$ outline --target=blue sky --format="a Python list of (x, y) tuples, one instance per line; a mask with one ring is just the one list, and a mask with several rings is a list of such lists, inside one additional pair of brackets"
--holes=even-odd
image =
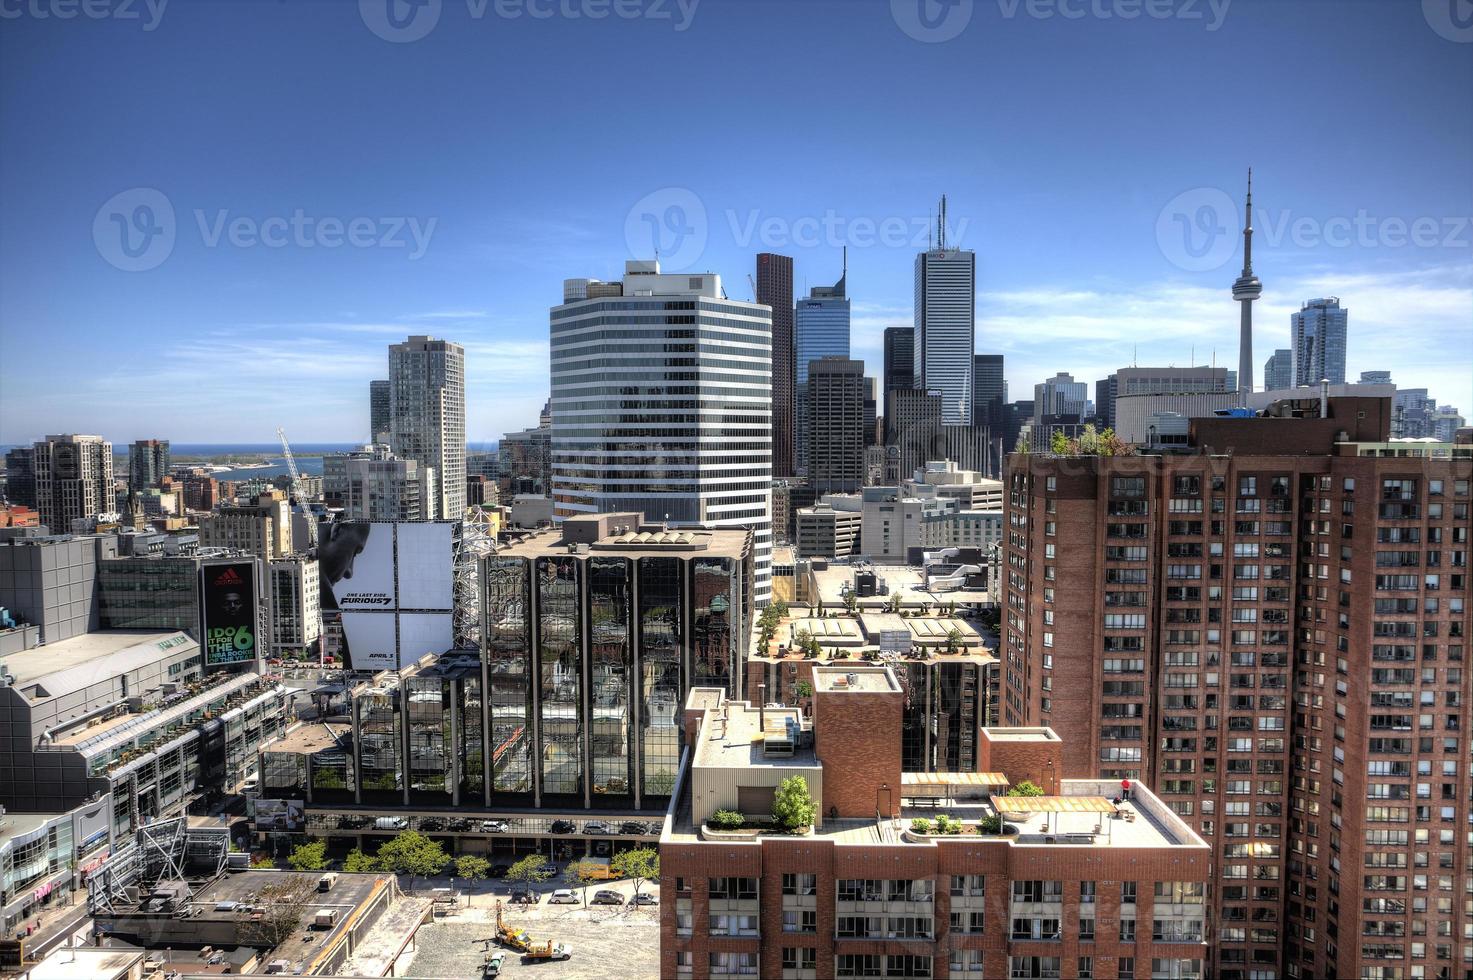
[(653, 214), (668, 261), (722, 273), (730, 296), (747, 299), (754, 252), (769, 249), (796, 256), (798, 285), (833, 282), (848, 242), (855, 350), (878, 373), (881, 329), (910, 323), (912, 262), (939, 194), (947, 193), (953, 238), (978, 252), (978, 351), (1003, 351), (1013, 398), (1058, 369), (1091, 381), (1126, 363), (1236, 362), (1236, 233), (1245, 166), (1255, 168), (1255, 270), (1266, 287), (1257, 308), (1256, 362), (1287, 343), (1289, 313), (1312, 296), (1336, 294), (1351, 311), (1349, 372), (1381, 368), (1473, 414), (1473, 112), (1473, 35), (1436, 3), (1194, 0), (895, 0), (530, 0), (197, 1), (91, 0), (93, 16), (62, 17), (68, 0), (3, 0), (0, 23), (0, 444), (58, 431), (99, 432), (114, 439), (267, 442), (280, 424), (299, 442), (365, 438), (368, 381), (385, 373), (387, 343), (413, 332), (446, 336), (468, 346), (468, 438), (477, 442), (532, 423), (547, 392), (547, 313), (567, 276), (616, 277), (632, 251), (648, 252)]

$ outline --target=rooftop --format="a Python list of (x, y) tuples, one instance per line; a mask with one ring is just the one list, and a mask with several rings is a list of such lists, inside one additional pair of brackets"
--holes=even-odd
[(174, 653), (176, 648), (189, 645), (197, 650), (198, 644), (180, 631), (128, 631), (111, 630), (92, 632), (6, 656), (0, 664), (13, 677), (12, 686), (23, 689), (37, 684), (42, 689), (35, 693), (22, 691), (29, 700), (38, 701), (77, 691), (99, 681), (139, 668)]
[(795, 747), (790, 755), (770, 756), (765, 753), (765, 744), (768, 738), (788, 738), (794, 726), (801, 727), (801, 712), (796, 708), (781, 707), (767, 708), (754, 707), (745, 702), (727, 702), (723, 707), (708, 713), (699, 735), (693, 765), (699, 767), (744, 769), (758, 767), (797, 768), (817, 768), (818, 761), (811, 747)]
[(533, 558), (569, 554), (611, 556), (636, 558), (656, 554), (698, 554), (702, 556), (740, 558), (748, 552), (749, 531), (732, 528), (652, 528), (648, 525), (603, 536), (591, 541), (569, 541), (558, 527), (538, 530), (498, 549), (496, 556)]
[(322, 751), (343, 747), (344, 743), (351, 735), (351, 725), (347, 719), (342, 719), (339, 726), (335, 727), (330, 723), (314, 722), (303, 724), (289, 731), (280, 739), (266, 747), (263, 751), (273, 753), (310, 755)]
[(901, 689), (892, 671), (884, 667), (851, 667), (834, 665), (814, 666), (813, 673), (815, 692), (900, 693)]
[(125, 948), (120, 949), (85, 947), (72, 947), (57, 950), (40, 963), (29, 968), (28, 976), (34, 980), (111, 980), (129, 975), (131, 969), (143, 959), (145, 954), (137, 949)]

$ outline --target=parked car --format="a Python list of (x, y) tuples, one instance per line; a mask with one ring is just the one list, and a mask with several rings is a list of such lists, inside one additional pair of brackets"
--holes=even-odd
[(419, 822), (419, 829), (424, 832), (438, 832), (445, 829), (445, 820), (438, 818), (422, 818)]
[(470, 821), (463, 818), (454, 818), (449, 821), (448, 825), (448, 829), (454, 832), (468, 832), (471, 828)]
[(570, 889), (556, 889), (551, 895), (549, 899), (549, 904), (579, 904), (579, 899), (575, 892)]
[(641, 821), (625, 821), (620, 826), (619, 834), (630, 835), (646, 836), (651, 833), (651, 829), (648, 823)]
[(592, 900), (592, 904), (624, 905), (624, 897), (620, 892), (607, 889), (600, 889), (595, 894)]
[(550, 832), (554, 834), (571, 834), (576, 832), (576, 826), (573, 821), (565, 820), (553, 820), (550, 827)]
[(601, 821), (589, 821), (585, 823), (583, 833), (591, 835), (609, 835), (613, 834), (613, 830), (607, 822)]
[(659, 904), (658, 897), (648, 892), (641, 892), (633, 897), (631, 904), (637, 906), (655, 906)]
[(537, 893), (526, 889), (516, 889), (511, 892), (509, 902), (516, 904), (538, 904), (541, 896)]
[(501, 820), (483, 820), (480, 824), (480, 830), (484, 833), (505, 833), (509, 832), (509, 825), (507, 821)]

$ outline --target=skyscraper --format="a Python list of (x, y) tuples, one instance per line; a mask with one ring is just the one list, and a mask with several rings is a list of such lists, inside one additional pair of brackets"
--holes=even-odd
[(795, 416), (800, 395), (796, 378), (797, 363), (794, 335), (793, 259), (788, 256), (766, 252), (757, 254), (756, 302), (770, 306), (772, 313), (772, 393), (773, 477), (789, 477), (796, 473)]
[(1293, 351), (1294, 386), (1317, 386), (1323, 378), (1334, 384), (1342, 384), (1345, 380), (1345, 370), (1348, 311), (1341, 308), (1337, 296), (1308, 300), (1300, 311), (1291, 315)]
[(1115, 423), (1115, 400), (1118, 388), (1118, 378), (1114, 373), (1095, 382), (1095, 417), (1103, 421), (1105, 426), (1113, 427)]
[(1240, 353), (1237, 383), (1240, 405), (1246, 405), (1249, 392), (1253, 389), (1252, 334), (1253, 327), (1252, 304), (1261, 296), (1262, 284), (1253, 273), (1251, 262), (1252, 216), (1251, 167), (1248, 172), (1248, 185), (1244, 219), (1244, 260), (1241, 275), (1234, 283), (1232, 289), (1233, 298), (1240, 303)]
[(969, 424), (972, 420), (972, 378), (975, 337), (975, 252), (947, 247), (945, 239), (945, 197), (941, 203), (937, 245), (917, 256), (915, 264), (914, 340), (913, 369), (915, 387), (941, 394), (944, 420), (947, 424)]
[(37, 510), (42, 524), (57, 534), (71, 533), (73, 521), (99, 514), (115, 512), (116, 506), (113, 484), (113, 456), (111, 443), (96, 435), (69, 435), (48, 435), (33, 446)]
[[(764, 305), (724, 299), (718, 274), (660, 274), (658, 261), (629, 261), (621, 283), (572, 278), (564, 282), (564, 302), (551, 308), (552, 488), (557, 515), (640, 511), (651, 521), (749, 528), (754, 531), (755, 599), (764, 605), (771, 591), (771, 313)], [(679, 356), (651, 357), (650, 348), (679, 347)]]
[(1292, 388), (1293, 372), (1292, 368), (1293, 356), (1291, 349), (1277, 349), (1265, 364), (1263, 391), (1277, 391)]
[(5, 488), (5, 497), (10, 504), (35, 508), (37, 503), (35, 469), (35, 449), (31, 447), (18, 447), (7, 451), (5, 458), (6, 479)]
[(834, 286), (813, 287), (808, 297), (798, 300), (794, 311), (796, 355), (796, 390), (800, 398), (797, 411), (796, 442), (799, 472), (806, 472), (809, 441), (807, 382), (811, 362), (823, 358), (833, 357), (848, 358), (850, 354), (850, 302), (846, 291), (847, 253), (844, 272)]
[[(994, 429), (1001, 425), (1002, 407), (1005, 401), (1006, 387), (1004, 372), (1004, 354), (975, 354), (973, 360), (973, 424)], [(993, 432), (993, 439), (998, 435)]]
[(911, 327), (889, 327), (884, 330), (883, 339), (883, 394), (896, 389), (909, 389), (914, 387), (914, 347), (915, 329)]
[(809, 421), (808, 476), (815, 495), (857, 492), (865, 483), (864, 439), (866, 386), (863, 361), (842, 357), (827, 357), (811, 361), (806, 391)]
[(409, 459), (433, 470), (439, 483), (438, 517), (458, 520), (465, 509), (465, 397), (464, 350), (459, 344), (426, 336), (411, 336), (404, 342), (389, 347), (391, 448), (400, 459)]
[(131, 444), (128, 457), (129, 473), (129, 489), (133, 494), (158, 485), (162, 478), (170, 472), (170, 444), (168, 440), (137, 440)]
[(391, 440), (391, 386), (389, 380), (371, 380), (370, 385), (370, 429), (369, 436), (371, 443), (388, 445)]

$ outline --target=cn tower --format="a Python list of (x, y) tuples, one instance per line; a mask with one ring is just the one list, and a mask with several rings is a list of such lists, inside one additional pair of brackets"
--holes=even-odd
[(1240, 406), (1246, 406), (1249, 392), (1253, 389), (1253, 371), (1252, 334), (1253, 324), (1252, 303), (1260, 297), (1263, 288), (1260, 280), (1253, 274), (1251, 260), (1252, 220), (1252, 179), (1250, 166), (1248, 174), (1247, 199), (1244, 216), (1243, 266), (1241, 275), (1234, 283), (1232, 289), (1233, 298), (1240, 303), (1240, 352), (1237, 382)]

